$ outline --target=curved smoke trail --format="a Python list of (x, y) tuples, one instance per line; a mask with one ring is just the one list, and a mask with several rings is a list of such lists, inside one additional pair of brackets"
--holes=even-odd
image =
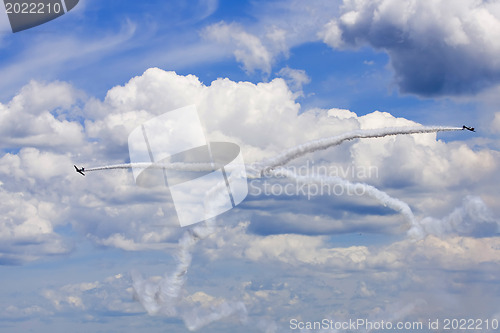
[(380, 190), (373, 186), (363, 183), (353, 183), (343, 178), (335, 176), (304, 176), (298, 175), (287, 169), (280, 167), (269, 171), (269, 174), (279, 177), (285, 177), (293, 179), (299, 183), (310, 184), (315, 183), (322, 186), (331, 184), (338, 185), (350, 192), (356, 192), (360, 187), (363, 191), (363, 193), (375, 199), (381, 204), (394, 210), (400, 213), (404, 216), (411, 226), (408, 232), (408, 235), (413, 238), (420, 238), (419, 235), (420, 225), (416, 222), (414, 214), (408, 204), (396, 198), (391, 197), (387, 193)]
[(454, 131), (463, 130), (463, 128), (455, 127), (433, 126), (419, 126), (417, 127), (392, 127), (377, 129), (362, 129), (349, 132), (335, 136), (318, 139), (290, 148), (261, 164), (263, 169), (272, 168), (285, 165), (291, 161), (304, 155), (313, 152), (326, 149), (330, 147), (338, 145), (346, 141), (361, 138), (374, 138), (397, 135), (404, 134), (413, 134), (434, 133), (442, 131)]

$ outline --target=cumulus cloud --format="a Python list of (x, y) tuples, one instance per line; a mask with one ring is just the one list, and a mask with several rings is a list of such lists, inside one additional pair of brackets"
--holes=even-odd
[(28, 193), (18, 192), (12, 192), (0, 187), (0, 197), (2, 204), (0, 207), (0, 237), (1, 241), (0, 250), (0, 265), (20, 264), (42, 258), (45, 256), (65, 254), (71, 251), (72, 248), (66, 240), (54, 231), (54, 228), (57, 224), (57, 213), (53, 211), (55, 205), (49, 201), (37, 200)]
[(341, 15), (326, 24), (320, 35), (327, 44), (335, 48), (349, 48), (369, 45), (377, 49), (385, 50), (390, 56), (396, 79), (401, 91), (425, 96), (448, 95), (477, 92), (498, 82), (500, 78), (500, 63), (496, 56), (500, 49), (500, 6), (494, 2), (481, 2), (470, 0), (459, 1), (443, 0), (430, 2), (381, 0), (373, 1), (358, 1), (344, 0), (341, 9)]
[(81, 145), (84, 139), (82, 126), (77, 122), (72, 121), (76, 115), (72, 108), (83, 94), (75, 89), (70, 84), (63, 82), (55, 82), (47, 84), (33, 81), (27, 85), (6, 105), (0, 103), (0, 131), (2, 135), (1, 148), (33, 147), (45, 147)]

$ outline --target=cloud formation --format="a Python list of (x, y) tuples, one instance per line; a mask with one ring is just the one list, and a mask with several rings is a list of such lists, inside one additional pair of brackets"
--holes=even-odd
[(0, 132), (3, 134), (0, 148), (36, 147), (49, 147), (60, 146), (67, 147), (71, 145), (80, 145), (84, 142), (83, 128), (79, 123), (74, 121), (76, 115), (74, 109), (76, 101), (84, 95), (65, 82), (53, 82), (48, 84), (32, 81), (23, 87), (17, 95), (6, 105), (0, 103)]
[[(74, 106), (82, 95), (66, 83), (30, 83), (4, 107), (4, 135), (13, 139), (4, 143), (8, 149), (19, 147), (15, 137), (22, 138), (28, 147), (4, 155), (0, 161), (3, 189), (6, 194), (20, 192), (31, 194), (17, 199), (38, 207), (43, 201), (53, 206), (53, 211), (64, 212), (49, 220), (46, 231), (52, 235), (54, 225), (64, 224), (63, 218), (69, 218), (77, 231), (97, 244), (134, 251), (167, 248), (173, 245), (178, 234), (175, 216), (169, 213), (173, 206), (166, 193), (137, 188), (126, 170), (95, 173), (85, 179), (74, 178), (72, 164), (91, 166), (126, 162), (128, 157), (127, 140), (129, 132), (143, 122), (168, 110), (195, 103), (209, 140), (221, 140), (239, 143), (247, 164), (274, 156), (285, 149), (311, 140), (360, 129), (419, 125), (414, 122), (376, 111), (361, 117), (345, 109), (303, 110), (295, 100), (296, 96), (282, 79), (256, 84), (219, 79), (206, 86), (194, 75), (183, 76), (157, 69), (149, 69), (143, 75), (133, 78), (126, 84), (109, 90), (104, 100), (86, 99), (82, 108), (87, 116), (84, 122), (80, 120), (81, 111)], [(491, 183), (499, 164), (497, 155), (489, 149), (473, 150), (463, 143), (445, 143), (436, 139), (436, 133), (375, 139), (367, 139), (346, 143), (331, 150), (320, 151), (304, 156), (291, 165), (297, 167), (307, 163), (300, 176), (312, 176), (314, 172), (337, 171), (337, 174), (323, 174), (319, 176), (343, 176), (354, 182), (363, 182), (385, 189), (391, 197), (399, 197), (414, 208), (419, 219), (429, 215), (445, 216), (465, 197), (466, 189), (477, 190)], [(362, 206), (372, 216), (371, 230), (390, 230), (390, 226), (398, 225), (397, 218), (382, 209), (373, 209), (378, 204), (367, 197), (340, 197), (336, 200), (345, 204), (329, 204), (331, 198), (319, 197), (304, 201), (297, 197), (286, 199), (297, 201), (291, 213), (282, 199), (267, 195), (252, 195), (247, 204), (256, 215), (255, 226), (264, 225), (258, 220), (267, 221), (266, 230), (276, 230), (277, 222), (288, 232), (306, 232), (299, 220), (312, 218), (315, 222), (309, 226), (307, 233), (349, 232), (367, 225), (357, 219)], [(14, 117), (35, 124), (27, 135), (14, 130), (7, 120)], [(25, 210), (29, 216), (16, 216), (12, 229), (41, 214)], [(441, 192), (441, 200), (421, 200), (415, 193), (434, 193)], [(375, 168), (378, 172), (359, 174), (350, 170)], [(273, 219), (266, 218), (270, 212), (276, 215)], [(320, 211), (320, 217), (308, 212)], [(413, 188), (411, 192), (401, 192), (406, 188)], [(109, 188), (116, 189), (110, 195)]]
[(399, 1), (387, 0), (368, 1), (362, 0), (344, 0), (341, 6), (341, 14), (327, 23), (320, 35), (327, 44), (334, 48), (355, 48), (367, 45), (387, 52), (390, 56), (390, 62), (395, 74), (395, 79), (402, 92), (411, 93), (426, 96), (453, 95), (474, 93), (498, 83), (500, 79), (500, 64), (497, 55), (500, 50), (500, 6), (497, 2), (485, 1), (463, 0), (459, 1), (445, 0), (422, 2), (410, 0)]
[[(184, 320), (189, 328), (219, 327), (215, 320), (238, 322), (246, 314), (257, 317), (263, 330), (276, 331), (286, 326), (286, 322), (272, 320), (302, 313), (312, 318), (326, 308), (334, 309), (332, 315), (339, 318), (347, 315), (340, 310), (347, 300), (364, 299), (353, 311), (370, 314), (391, 313), (390, 306), (376, 311), (378, 295), (384, 295), (392, 302), (405, 302), (394, 295), (407, 293), (410, 300), (424, 289), (423, 302), (432, 303), (432, 296), (447, 275), (440, 268), (454, 270), (453, 284), (445, 287), (461, 291), (466, 301), (474, 296), (460, 283), (474, 271), (491, 280), (489, 272), (498, 266), (498, 223), (495, 203), (499, 192), (490, 188), (498, 180), (499, 156), (495, 149), (471, 147), (464, 141), (443, 142), (437, 134), (415, 134), (347, 142), (332, 149), (310, 153), (287, 165), (303, 176), (340, 176), (350, 181), (367, 183), (406, 203), (413, 211), (424, 237), (417, 241), (406, 239), (405, 218), (367, 196), (320, 195), (309, 198), (303, 195), (251, 194), (242, 205), (222, 216), (213, 231), (189, 250), (193, 257), (191, 268), (173, 272), (186, 277), (186, 289), (178, 294), (180, 307), (171, 314)], [(127, 138), (130, 131), (142, 123), (167, 111), (191, 104), (196, 105), (208, 139), (236, 142), (240, 145), (246, 164), (273, 157), (287, 148), (312, 140), (356, 130), (420, 125), (412, 121), (377, 110), (362, 116), (345, 109), (303, 109), (283, 78), (257, 84), (220, 79), (204, 85), (195, 75), (182, 75), (153, 68), (121, 85), (109, 90), (104, 99), (82, 97), (69, 84), (31, 82), (9, 102), (2, 105), (8, 116), (13, 114), (32, 123), (47, 124), (27, 136), (26, 147), (14, 140), (7, 143), (0, 161), (1, 232), (0, 263), (4, 265), (21, 264), (48, 256), (69, 254), (72, 248), (66, 244), (86, 242), (96, 247), (109, 247), (133, 253), (161, 250), (162, 264), (167, 263), (181, 234), (168, 193), (135, 186), (131, 173), (126, 170), (110, 170), (88, 174), (85, 178), (75, 174), (72, 164), (90, 166), (125, 163), (128, 159)], [(33, 307), (5, 303), (5, 313), (13, 318), (22, 318), (23, 314), (66, 313), (91, 317), (96, 315), (145, 316), (139, 303), (131, 301), (133, 281), (119, 267), (120, 277), (84, 280), (45, 288), (41, 294), (44, 301), (33, 302)], [(144, 272), (153, 278), (135, 280), (154, 303), (156, 292), (169, 289), (158, 270), (172, 272), (168, 264), (164, 267), (153, 259), (154, 273)], [(287, 180), (269, 178), (252, 184), (254, 189), (269, 185), (283, 185)], [(230, 277), (222, 267), (234, 269), (239, 275)], [(54, 137), (52, 124), (59, 124), (61, 131)], [(417, 305), (411, 315), (426, 314)], [(435, 272), (429, 276), (414, 267)], [(377, 172), (356, 172), (373, 167)], [(73, 143), (67, 135), (75, 136), (78, 144)], [(314, 281), (305, 288), (304, 280)], [(270, 283), (271, 275), (280, 281)], [(431, 309), (438, 311), (442, 301)], [(238, 312), (228, 311), (236, 304)], [(213, 308), (221, 316), (213, 316)], [(473, 135), (465, 131), (459, 135)]]

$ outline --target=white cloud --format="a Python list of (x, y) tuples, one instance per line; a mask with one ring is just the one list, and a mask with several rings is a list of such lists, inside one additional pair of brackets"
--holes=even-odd
[[(203, 33), (204, 37), (215, 41), (219, 43), (233, 45), (233, 53), (237, 61), (242, 62), (244, 70), (250, 73), (260, 69), (263, 73), (268, 74), (271, 72), (271, 65), (273, 56), (263, 44), (259, 37), (247, 32), (240, 26), (234, 23), (230, 24), (220, 22), (206, 28)], [(269, 36), (274, 39), (278, 38), (282, 41), (282, 37), (278, 34), (274, 33)]]
[(77, 145), (81, 145), (84, 139), (82, 126), (71, 119), (75, 116), (71, 109), (78, 99), (84, 95), (65, 82), (55, 82), (47, 84), (31, 81), (28, 85), (24, 86), (19, 93), (6, 105), (0, 104), (0, 132), (3, 138), (1, 144), (1, 148), (8, 148), (28, 146), (35, 147), (47, 147)]
[(39, 259), (45, 256), (65, 254), (69, 252), (72, 248), (64, 238), (57, 234), (54, 230), (54, 226), (57, 225), (58, 218), (56, 217), (57, 213), (53, 211), (55, 205), (50, 202), (38, 200), (34, 198), (28, 193), (24, 193), (19, 191), (13, 192), (6, 190), (2, 185), (0, 188), (0, 201), (3, 203), (0, 206), (0, 238), (2, 245), (0, 245), (0, 264), (21, 264), (25, 262)]
[(496, 55), (500, 49), (500, 8), (498, 3), (467, 0), (458, 1), (444, 0), (430, 2), (381, 0), (373, 1), (358, 1), (344, 0), (341, 9), (341, 14), (326, 24), (320, 35), (324, 42), (335, 48), (359, 47), (367, 44), (386, 51), (391, 56), (391, 64), (395, 71), (397, 81), (402, 91), (424, 95), (444, 95), (476, 92), (497, 83), (500, 64)]
[(335, 48), (339, 48), (343, 46), (344, 44), (343, 40), (342, 39), (342, 32), (336, 20), (331, 21), (325, 25), (324, 30), (321, 34), (322, 37), (324, 42), (331, 46)]
[(289, 87), (294, 91), (301, 91), (303, 85), (311, 82), (310, 78), (304, 70), (294, 69), (287, 66), (281, 69), (278, 74), (285, 79)]
[(44, 151), (34, 148), (23, 148), (16, 154), (6, 153), (0, 160), (0, 173), (11, 176), (19, 180), (28, 181), (33, 184), (37, 181), (48, 181), (65, 173), (71, 163), (69, 156)]
[(273, 53), (273, 54), (277, 54), (282, 53), (287, 57), (289, 49), (287, 43), (287, 31), (283, 29), (276, 26), (274, 26), (268, 30), (265, 36), (267, 40), (269, 40), (270, 45), (268, 46)]

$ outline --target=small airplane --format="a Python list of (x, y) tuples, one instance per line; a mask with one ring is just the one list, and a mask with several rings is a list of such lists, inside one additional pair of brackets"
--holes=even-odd
[(462, 130), (465, 130), (466, 129), (470, 131), (475, 132), (475, 129), (473, 127), (469, 127), (464, 125), (463, 126)]
[(83, 166), (80, 170), (75, 164), (74, 167), (75, 168), (77, 173), (79, 173), (84, 176), (85, 176), (84, 172), (84, 168)]

